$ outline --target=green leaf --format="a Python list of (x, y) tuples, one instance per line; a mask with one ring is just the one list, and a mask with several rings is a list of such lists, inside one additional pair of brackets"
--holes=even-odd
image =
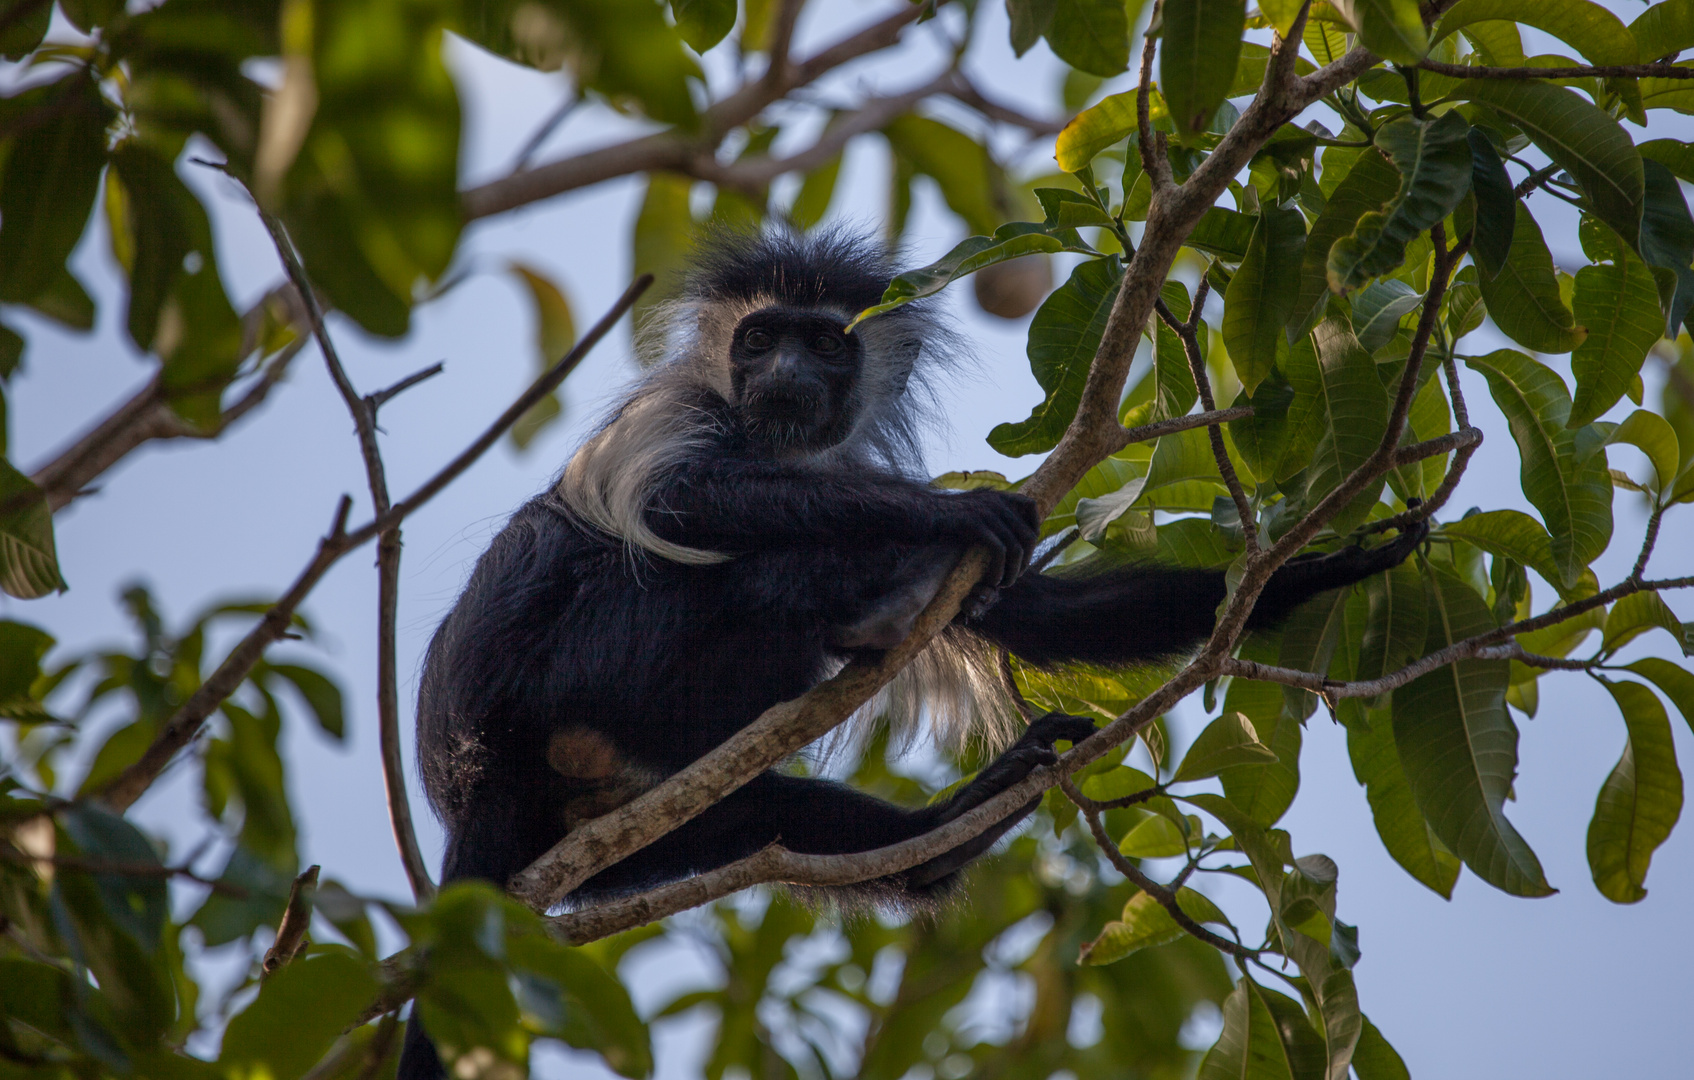
[(831, 203), (840, 171), (843, 157), (840, 153), (806, 174), (789, 210), (789, 220), (800, 230), (807, 231), (817, 226), (823, 219)]
[(1177, 857), (1188, 853), (1191, 842), (1189, 836), (1197, 838), (1200, 832), (1199, 818), (1192, 816), (1187, 817), (1188, 828), (1187, 835), (1166, 817), (1151, 813), (1138, 823), (1123, 837), (1118, 846), (1121, 853), (1135, 859)]
[[(1057, 135), (1055, 154), (1059, 167), (1067, 173), (1076, 173), (1088, 165), (1100, 152), (1125, 139), (1138, 130), (1137, 109), (1137, 90), (1110, 95), (1074, 116)], [(1156, 91), (1149, 98), (1150, 123), (1169, 116), (1164, 100)]]
[(1637, 43), (1640, 59), (1648, 62), (1680, 52), (1694, 46), (1694, 3), (1689, 0), (1667, 0), (1651, 5), (1629, 25), (1628, 30)]
[(113, 114), (92, 79), (79, 71), (49, 86), (26, 92), (31, 104), (47, 113), (42, 123), (25, 125), (11, 140), (0, 169), (0, 301), (28, 302), (47, 289), (62, 275), (64, 264), (83, 234), (98, 188), (100, 172), (106, 161), (106, 128)]
[(1218, 1040), (1201, 1061), (1197, 1080), (1322, 1080), (1326, 1075), (1326, 1051), (1321, 1037), (1313, 1030), (1301, 1006), (1288, 997), (1262, 987), (1249, 978), (1241, 978), (1223, 1005), (1224, 1028)]
[(1666, 166), (1679, 179), (1694, 182), (1694, 146), (1679, 140), (1664, 138), (1642, 142), (1637, 148), (1644, 160), (1655, 160)]
[(1683, 625), (1656, 591), (1640, 591), (1624, 597), (1616, 602), (1607, 614), (1603, 637), (1603, 650), (1609, 655), (1652, 628), (1661, 628), (1672, 634), (1684, 656), (1690, 655), (1690, 646)]
[(1241, 712), (1228, 712), (1208, 725), (1190, 746), (1173, 779), (1177, 782), (1187, 782), (1216, 775), (1221, 769), (1236, 765), (1263, 763), (1278, 760), (1275, 752), (1261, 743), (1251, 721)]
[(1359, 32), (1361, 44), (1385, 59), (1404, 64), (1414, 64), (1422, 60), (1429, 49), (1430, 43), (1416, 0), (1342, 0), (1342, 9)]
[[(1503, 815), (1503, 807), (1516, 774), (1517, 731), (1504, 706), (1509, 668), (1504, 660), (1463, 659), (1421, 677), (1394, 691), (1392, 721), (1396, 747), (1419, 808), (1441, 841), (1484, 880), (1513, 895), (1539, 896), (1552, 894), (1535, 855)], [(1457, 577), (1432, 568), (1429, 581), (1429, 629), (1425, 654), (1493, 629), (1495, 624), (1481, 598)]]
[[(100, 874), (91, 874), (101, 904), (111, 922), (137, 942), (148, 955), (158, 953), (168, 918), (167, 885), (163, 875)], [(70, 842), (68, 853), (94, 860), (162, 869), (158, 853), (141, 832), (127, 820), (92, 804), (75, 804), (62, 810), (55, 816)]]
[(1656, 490), (1662, 495), (1670, 489), (1676, 480), (1680, 459), (1680, 443), (1675, 430), (1662, 416), (1646, 410), (1635, 410), (1622, 422), (1615, 426), (1605, 440), (1606, 446), (1622, 442), (1633, 445), (1645, 454), (1655, 470)]
[(938, 292), (951, 283), (985, 267), (1031, 254), (1079, 250), (1079, 245), (1063, 235), (1055, 235), (1044, 225), (1027, 222), (1011, 222), (1001, 226), (990, 236), (972, 236), (961, 242), (939, 260), (926, 266), (901, 273), (890, 282), (879, 303), (860, 313), (849, 326)]
[[(1219, 774), (1232, 813), (1239, 821), (1225, 820), (1226, 826), (1239, 835), (1243, 822), (1250, 829), (1266, 828), (1281, 818), (1295, 799), (1299, 785), (1299, 759), (1302, 746), (1302, 729), (1298, 718), (1287, 711), (1282, 687), (1272, 683), (1236, 678), (1230, 681), (1223, 706), (1224, 714), (1241, 713), (1249, 720), (1262, 743), (1275, 753), (1277, 760), (1228, 767)], [(1274, 664), (1280, 660), (1280, 642), (1274, 637), (1255, 633), (1244, 642), (1240, 651), (1241, 658)], [(1202, 808), (1215, 813), (1214, 807), (1204, 804)]]
[[(648, 175), (647, 187), (632, 230), (632, 276), (653, 273), (656, 283), (636, 303), (632, 310), (632, 325), (641, 326), (647, 314), (655, 305), (674, 296), (680, 285), (681, 274), (694, 245), (695, 224), (690, 203), (693, 180), (679, 174), (655, 171)], [(648, 366), (662, 358), (643, 349), (639, 359)]]
[(1405, 259), (1407, 245), (1413, 238), (1445, 218), (1468, 192), (1472, 169), (1472, 153), (1468, 137), (1470, 127), (1461, 114), (1453, 110), (1432, 121), (1405, 117), (1384, 125), (1376, 134), (1376, 144), (1390, 156), (1403, 181), (1395, 198), (1380, 211), (1369, 211), (1359, 218), (1351, 234), (1338, 239), (1328, 254), (1327, 271), (1330, 290), (1340, 293), (1356, 288), (1370, 279), (1395, 271)]
[(1160, 49), (1160, 85), (1179, 130), (1189, 134), (1203, 131), (1232, 86), (1238, 62), (1245, 23), (1245, 0), (1171, 0), (1163, 7), (1163, 39)]
[(1659, 658), (1645, 658), (1626, 665), (1626, 669), (1654, 683), (1677, 708), (1690, 728), (1694, 731), (1694, 674), (1670, 661)]
[(1009, 38), (1015, 53), (1020, 58), (1044, 36), (1051, 25), (1057, 0), (1008, 0)]
[(1087, 776), (1082, 781), (1080, 786), (1085, 795), (1098, 801), (1111, 801), (1144, 791), (1156, 786), (1156, 781), (1144, 772), (1129, 766), (1119, 765), (1105, 771)]
[(519, 1000), (525, 1012), (537, 1016), (548, 1033), (556, 1035), (572, 1046), (598, 1053), (613, 1070), (624, 1076), (638, 1078), (650, 1075), (654, 1064), (649, 1032), (636, 1013), (624, 986), (582, 949), (565, 946), (536, 933), (508, 937), (507, 948), (512, 966), (520, 971)]
[(264, 673), (276, 676), (292, 684), (299, 693), (322, 731), (338, 741), (343, 741), (345, 736), (343, 701), (340, 689), (329, 677), (313, 669), (297, 665), (281, 664), (267, 664)]
[[(528, 294), (535, 311), (535, 369), (538, 373), (547, 370), (575, 345), (576, 335), (571, 308), (561, 290), (549, 277), (532, 267), (516, 262), (508, 263), (509, 270)], [(520, 450), (526, 448), (543, 429), (560, 418), (563, 410), (558, 392), (554, 391), (524, 414), (511, 429), (510, 438)]]
[(677, 31), (684, 41), (698, 53), (705, 53), (724, 39), (734, 27), (737, 16), (736, 0), (671, 0), (671, 7), (675, 20)]
[(1567, 425), (1577, 428), (1597, 418), (1611, 408), (1633, 384), (1649, 350), (1664, 333), (1665, 323), (1654, 278), (1647, 263), (1608, 234), (1614, 250), (1607, 253), (1612, 260), (1578, 268), (1571, 306), (1575, 319), (1589, 331), (1572, 353), (1571, 364), (1577, 390)]
[[(1352, 232), (1363, 215), (1380, 211), (1394, 199), (1401, 186), (1401, 174), (1384, 154), (1367, 149), (1357, 160), (1336, 187), (1310, 231), (1302, 258), (1299, 290), (1296, 296), (1295, 315), (1288, 325), (1289, 341), (1296, 342), (1322, 316), (1323, 306), (1330, 294), (1327, 266), (1330, 253), (1335, 243)], [(1325, 153), (1326, 164), (1335, 152), (1332, 148)]]
[(1208, 209), (1184, 242), (1187, 246), (1230, 262), (1239, 262), (1245, 258), (1253, 234), (1257, 228), (1256, 217), (1216, 207)]
[[(1178, 335), (1159, 318), (1152, 321), (1154, 335), (1154, 368), (1155, 394), (1152, 420), (1167, 419), (1186, 415), (1198, 399), (1198, 392), (1185, 346)], [(1182, 321), (1189, 317), (1192, 306), (1186, 285), (1172, 279), (1161, 286), (1161, 295), (1174, 315)], [(1156, 446), (1149, 478), (1149, 488), (1169, 481), (1157, 476), (1162, 458)], [(1200, 333), (1199, 338), (1202, 365), (1206, 358), (1209, 333)], [(1218, 475), (1214, 464), (1207, 472), (1184, 471), (1184, 475), (1214, 477)], [(1209, 441), (1205, 453), (1210, 454)]]
[[(1149, 894), (1138, 891), (1125, 905), (1120, 919), (1106, 923), (1094, 940), (1082, 945), (1078, 963), (1089, 966), (1099, 966), (1116, 962), (1140, 950), (1178, 940), (1185, 932), (1163, 906)], [(1195, 922), (1228, 924), (1227, 918), (1207, 897), (1184, 886), (1177, 893), (1177, 905)]]
[(935, 180), (949, 208), (962, 217), (973, 233), (992, 234), (1004, 217), (995, 196), (999, 170), (983, 145), (961, 131), (933, 119), (908, 113), (887, 124), (882, 131), (897, 154), (923, 174)]
[(1471, 189), (1475, 199), (1475, 231), (1471, 250), (1477, 264), (1489, 277), (1498, 274), (1508, 258), (1515, 229), (1517, 200), (1509, 176), (1492, 143), (1481, 130), (1472, 127), (1468, 136), (1472, 157), (1472, 176)]
[(1648, 895), (1644, 883), (1653, 851), (1668, 838), (1683, 805), (1683, 787), (1668, 718), (1661, 703), (1651, 691), (1637, 683), (1602, 680), (1618, 705), (1627, 726), (1628, 736), (1623, 753), (1599, 792), (1587, 836), (1587, 853), (1593, 879), (1601, 894), (1616, 903), (1635, 903)]
[(1284, 210), (1267, 207), (1258, 219), (1244, 257), (1225, 293), (1221, 328), (1226, 349), (1245, 392), (1252, 394), (1276, 361), (1279, 338), (1293, 314), (1299, 286), (1299, 273), (1306, 242), (1305, 221), (1297, 210)]
[(1566, 427), (1569, 410), (1568, 392), (1556, 373), (1531, 358), (1511, 350), (1499, 350), (1484, 357), (1465, 359), (1468, 366), (1485, 374), (1495, 401), (1505, 414), (1520, 455), (1522, 490), (1539, 512), (1550, 534), (1553, 560), (1560, 573), (1554, 585), (1568, 588), (1575, 585), (1590, 562), (1606, 549), (1612, 531), (1611, 482), (1602, 450), (1578, 454), (1577, 434)]
[(1413, 878), (1449, 900), (1462, 865), (1435, 834), (1419, 808), (1402, 764), (1388, 710), (1371, 710), (1363, 724), (1349, 726), (1347, 733), (1348, 750), (1356, 780), (1364, 787), (1376, 829), (1388, 853)]
[[(1612, 117), (1570, 90), (1537, 80), (1463, 80), (1451, 96), (1487, 105), (1516, 125), (1547, 155), (1570, 174), (1586, 198), (1589, 211), (1602, 219), (1632, 247), (1637, 246), (1645, 191), (1641, 159), (1631, 138)], [(1464, 3), (1510, 3), (1516, 6), (1516, 0), (1464, 0)], [(1541, 5), (1532, 5), (1529, 10), (1540, 10)]]
[(1362, 1026), (1359, 1040), (1353, 1054), (1351, 1065), (1359, 1080), (1411, 1080), (1410, 1074), (1402, 1059), (1367, 1017), (1362, 1017)]
[(1550, 255), (1539, 227), (1523, 203), (1518, 203), (1512, 244), (1503, 268), (1495, 275), (1481, 277), (1480, 288), (1488, 313), (1501, 331), (1518, 343), (1540, 353), (1567, 353), (1580, 344), (1587, 331), (1579, 327), (1563, 301)]
[(54, 6), (47, 3), (26, 3), (21, 0), (13, 0), (6, 9), (10, 18), (5, 26), (0, 29), (0, 59), (11, 61), (22, 60), (40, 45), (50, 25)]
[(1646, 189), (1640, 248), (1644, 261), (1655, 267), (1669, 269), (1675, 279), (1667, 297), (1664, 285), (1660, 283), (1660, 299), (1665, 308), (1667, 326), (1663, 332), (1673, 338), (1684, 323), (1694, 303), (1694, 222), (1675, 174), (1664, 163), (1644, 157), (1643, 161)]
[(1373, 353), (1389, 343), (1398, 331), (1400, 322), (1406, 314), (1419, 308), (1424, 298), (1412, 286), (1396, 278), (1388, 278), (1374, 282), (1360, 290), (1352, 299), (1351, 318), (1353, 330), (1362, 347)]
[(339, 949), (292, 962), (264, 981), (257, 999), (228, 1023), (218, 1063), (236, 1075), (273, 1077), (277, 1080), (295, 1080), (306, 1073), (381, 990), (367, 963)]
[(997, 425), (988, 436), (989, 446), (1009, 457), (1046, 451), (1056, 445), (1076, 411), (1092, 360), (1100, 342), (1124, 272), (1116, 257), (1084, 261), (1074, 269), (1069, 279), (1049, 296), (1032, 319), (1027, 345), (1032, 372), (1048, 396), (1024, 422)]
[(1459, 29), (1483, 21), (1500, 20), (1525, 24), (1547, 32), (1575, 48), (1590, 64), (1603, 66), (1636, 64), (1640, 59), (1634, 37), (1618, 17), (1601, 5), (1584, 0), (1537, 0), (1533, 4), (1521, 0), (1460, 0), (1445, 13), (1432, 36), (1438, 41)]
[(0, 590), (19, 599), (35, 599), (66, 588), (57, 563), (51, 511), (44, 493), (8, 461), (0, 458)]
[(218, 881), (244, 891), (245, 896), (237, 897), (224, 893), (212, 893), (188, 923), (200, 931), (205, 946), (209, 948), (227, 944), (245, 937), (260, 927), (275, 927), (284, 912), (293, 876), (244, 846), (238, 846), (232, 851)]
[(1561, 597), (1567, 600), (1577, 599), (1579, 590), (1565, 588), (1563, 573), (1553, 557), (1552, 539), (1540, 523), (1528, 515), (1516, 510), (1501, 510), (1472, 514), (1458, 521), (1441, 526), (1442, 535), (1456, 536), (1492, 555), (1513, 560), (1533, 570), (1560, 591)]
[[(1307, 505), (1313, 505), (1333, 490), (1375, 452), (1387, 428), (1388, 399), (1370, 353), (1364, 351), (1346, 324), (1332, 317), (1319, 324), (1312, 333), (1317, 355), (1315, 364), (1295, 363), (1297, 352), (1290, 351), (1288, 376), (1298, 395), (1316, 395), (1330, 419), (1319, 440), (1307, 478)], [(1378, 499), (1383, 484), (1380, 479), (1372, 482), (1333, 519), (1332, 527), (1343, 535), (1362, 522)]]
[(42, 676), (41, 661), (56, 641), (52, 636), (37, 627), (9, 620), (0, 620), (0, 716), (27, 718), (39, 711), (39, 703), (31, 687)]
[(1126, 4), (1117, 0), (1053, 0), (1051, 20), (1044, 33), (1054, 54), (1073, 68), (1103, 77), (1110, 77), (1126, 71), (1129, 57), (1129, 33), (1131, 18)]
[(1394, 672), (1419, 656), (1427, 635), (1427, 604), (1421, 574), (1412, 566), (1403, 564), (1364, 582), (1367, 613), (1359, 644), (1359, 657), (1354, 675), (1357, 680), (1373, 680)]

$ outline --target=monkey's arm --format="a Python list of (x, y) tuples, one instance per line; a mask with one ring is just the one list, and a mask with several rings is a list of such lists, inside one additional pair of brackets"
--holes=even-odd
[(793, 547), (869, 547), (888, 544), (954, 543), (961, 547), (985, 545), (994, 557), (987, 580), (1010, 584), (1021, 570), (1036, 542), (1040, 522), (1033, 501), (1014, 494), (988, 490), (950, 493), (873, 470), (813, 469), (723, 454), (694, 459), (673, 472), (657, 488), (646, 515), (649, 527), (666, 540), (692, 547), (735, 553)]
[[(1143, 564), (1129, 566), (1092, 576), (1025, 575), (980, 616), (963, 623), (1032, 664), (1043, 665), (1073, 661), (1118, 665), (1178, 656), (1200, 644), (1213, 630), (1217, 606), (1227, 595), (1224, 572)], [(1274, 626), (1311, 596), (1368, 578), (1401, 563), (1427, 534), (1427, 526), (1375, 548), (1349, 547), (1331, 554), (1294, 560), (1281, 567), (1266, 585), (1247, 624), (1250, 629)]]

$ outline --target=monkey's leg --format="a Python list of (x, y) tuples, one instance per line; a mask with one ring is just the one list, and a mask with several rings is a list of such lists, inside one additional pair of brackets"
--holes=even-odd
[[(1226, 595), (1224, 572), (1144, 564), (1127, 566), (1090, 576), (1025, 575), (982, 614), (962, 624), (1005, 647), (1025, 661), (1039, 665), (1078, 661), (1115, 665), (1179, 656), (1203, 642), (1213, 629), (1217, 607)], [(1304, 601), (1320, 593), (1355, 583), (1400, 564), (1426, 535), (1428, 526), (1405, 533), (1378, 548), (1348, 547), (1334, 553), (1297, 559), (1285, 564), (1270, 578), (1247, 624), (1250, 628), (1273, 627)]]

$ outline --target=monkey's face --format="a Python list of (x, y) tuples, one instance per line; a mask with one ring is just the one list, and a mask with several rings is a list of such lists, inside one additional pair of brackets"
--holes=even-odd
[(730, 346), (734, 405), (741, 414), (751, 435), (779, 451), (798, 452), (819, 451), (841, 442), (853, 428), (855, 394), (861, 363), (861, 344), (856, 335), (842, 333), (843, 320), (830, 314), (770, 306), (746, 316), (736, 327)]

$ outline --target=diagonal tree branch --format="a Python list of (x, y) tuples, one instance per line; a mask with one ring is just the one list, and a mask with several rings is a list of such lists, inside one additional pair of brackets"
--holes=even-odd
[(604, 316), (589, 329), (567, 355), (541, 376), (469, 446), (409, 496), (364, 526), (350, 532), (345, 528), (352, 501), (343, 496), (330, 530), (319, 542), (316, 553), (279, 600), (160, 729), (142, 757), (97, 793), (100, 803), (121, 814), (143, 794), (177, 754), (197, 736), (211, 714), (242, 684), (269, 646), (286, 634), (296, 609), (334, 563), (347, 553), (403, 521), (464, 472), (538, 401), (552, 393), (652, 284), (651, 274), (637, 279)]
[(1512, 80), (1598, 78), (1650, 78), (1685, 79), (1694, 78), (1694, 68), (1677, 67), (1669, 64), (1645, 64), (1598, 66), (1581, 65), (1561, 67), (1516, 67), (1468, 66), (1425, 59), (1415, 66), (1420, 69), (1455, 78), (1508, 79)]

